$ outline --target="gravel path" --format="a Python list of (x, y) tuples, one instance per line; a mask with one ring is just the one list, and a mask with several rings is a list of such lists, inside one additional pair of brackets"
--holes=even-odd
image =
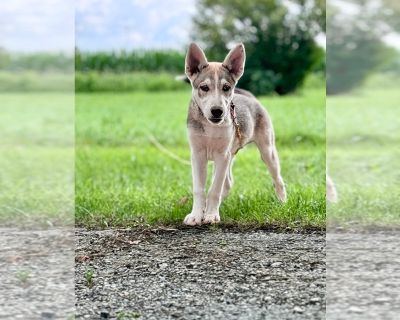
[[(148, 229), (89, 231), (79, 229), (75, 231), (63, 228), (38, 231), (26, 231), (0, 228), (0, 319), (73, 319), (75, 314), (77, 319), (135, 319), (288, 319), (398, 319), (400, 312), (400, 259), (399, 232), (341, 233), (328, 233), (325, 246), (325, 233), (279, 233), (264, 231), (238, 232), (213, 228), (181, 229)], [(325, 289), (327, 293), (325, 314)], [(75, 277), (75, 300), (74, 295), (74, 273)]]
[(399, 244), (400, 232), (384, 232), (327, 234), (327, 247), (326, 251), (327, 269), (327, 319), (353, 320), (362, 319), (400, 319), (400, 248)]
[(217, 229), (199, 228), (177, 230), (172, 229), (138, 230), (76, 231), (76, 283), (77, 319), (85, 318), (92, 319), (106, 318), (131, 319), (137, 317), (141, 319), (303, 319), (325, 319), (325, 233), (298, 234), (292, 233), (277, 233), (264, 231), (240, 232)]
[(74, 231), (70, 229), (60, 228), (48, 230), (34, 231), (21, 230), (8, 228), (0, 228), (0, 319), (73, 319), (74, 313)]

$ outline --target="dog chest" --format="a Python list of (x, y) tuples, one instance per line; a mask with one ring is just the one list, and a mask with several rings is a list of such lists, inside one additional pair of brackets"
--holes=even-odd
[(224, 127), (220, 128), (212, 129), (205, 128), (204, 132), (200, 133), (195, 131), (189, 130), (189, 139), (192, 149), (201, 151), (206, 152), (208, 160), (215, 160), (215, 158), (222, 155), (231, 150), (231, 148), (234, 138), (234, 132), (231, 128)]

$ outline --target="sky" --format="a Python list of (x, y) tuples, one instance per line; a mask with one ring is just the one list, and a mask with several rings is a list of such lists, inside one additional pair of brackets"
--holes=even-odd
[(148, 48), (183, 48), (189, 39), (191, 24), (191, 18), (195, 11), (194, 0), (75, 0), (75, 7), (74, 0), (14, 0), (12, 1), (0, 1), (0, 46), (12, 51), (22, 52), (49, 51), (57, 52), (62, 51), (73, 52), (75, 44), (81, 49), (91, 51), (117, 49)]
[(70, 1), (60, 0), (20, 0), (4, 1), (0, 1), (0, 47), (3, 47), (10, 51), (23, 52), (46, 51), (73, 51), (74, 45), (74, 7)]
[(76, 7), (76, 42), (79, 49), (94, 51), (98, 50), (144, 48), (182, 48), (188, 43), (191, 26), (191, 20), (195, 9), (194, 0), (84, 0), (78, 0)]
[[(195, 11), (195, 0), (29, 0), (14, 0), (12, 1), (0, 1), (0, 46), (12, 51), (26, 52), (43, 51), (57, 51), (74, 52), (75, 45), (82, 50), (86, 51), (113, 50), (141, 48), (168, 48), (181, 49), (185, 47), (190, 39), (191, 21)], [(400, 33), (392, 33), (384, 36), (384, 41), (400, 50)], [(339, 7), (350, 14), (357, 9), (345, 0), (331, 0), (331, 3)], [(282, 0), (292, 12), (296, 8), (290, 0)], [(325, 46), (325, 36), (321, 35), (316, 39), (320, 45)]]

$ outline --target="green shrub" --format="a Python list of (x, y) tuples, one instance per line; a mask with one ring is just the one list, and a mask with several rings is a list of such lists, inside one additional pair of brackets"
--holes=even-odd
[(392, 4), (389, 0), (385, 5), (386, 10), (377, 10), (371, 11), (368, 5), (362, 5), (362, 1), (357, 7), (357, 13), (350, 15), (345, 15), (341, 13), (339, 9), (334, 6), (328, 6), (327, 23), (327, 32), (328, 36), (327, 47), (327, 94), (330, 95), (347, 93), (364, 85), (366, 81), (373, 73), (381, 71), (387, 71), (396, 72), (396, 60), (398, 60), (398, 51), (390, 47), (384, 40), (386, 31), (382, 29), (380, 25), (390, 24), (390, 19), (383, 17), (387, 15), (391, 16), (395, 11), (393, 12), (395, 0)]
[(73, 71), (74, 57), (61, 53), (49, 53), (45, 52), (27, 53), (11, 53), (0, 47), (0, 68), (2, 71), (19, 72), (27, 71), (48, 72), (55, 73), (66, 72), (70, 73)]
[(110, 72), (123, 73), (137, 71), (160, 72), (160, 71), (178, 73), (183, 73), (184, 69), (185, 53), (174, 50), (136, 50), (128, 52), (124, 50), (117, 52), (82, 52), (77, 49), (75, 53), (75, 69), (78, 71), (82, 71), (86, 72), (91, 71)]
[(324, 31), (325, 25), (325, 1), (294, 1), (299, 7), (301, 13), (294, 15), (290, 13), (284, 1), (266, 0), (250, 0), (244, 1), (234, 0), (198, 0), (197, 5), (198, 13), (194, 18), (194, 37), (203, 44), (208, 58), (212, 61), (221, 61), (227, 53), (227, 45), (239, 42), (243, 42), (246, 48), (246, 64), (245, 71), (239, 83), (242, 88), (250, 90), (257, 95), (275, 92), (281, 95), (287, 94), (292, 92), (302, 85), (307, 75), (313, 72), (324, 68), (325, 51), (317, 45), (315, 38), (317, 34)]
[(76, 72), (75, 83), (75, 88), (77, 92), (109, 92), (116, 91), (114, 92), (131, 91), (166, 91), (187, 89), (190, 87), (187, 83), (175, 79), (174, 75), (166, 73), (150, 73), (146, 72), (124, 73), (114, 73), (106, 72), (102, 73), (93, 71), (88, 73)]
[(47, 72), (26, 71), (20, 72), (0, 71), (0, 92), (27, 92), (50, 91), (54, 92), (59, 91), (68, 91), (72, 92), (74, 88), (74, 77), (73, 73)]

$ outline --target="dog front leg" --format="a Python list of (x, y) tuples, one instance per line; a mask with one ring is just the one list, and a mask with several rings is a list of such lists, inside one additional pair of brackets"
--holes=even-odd
[(326, 196), (328, 200), (329, 201), (333, 203), (337, 202), (337, 192), (334, 184), (331, 178), (327, 175), (326, 176)]
[(221, 201), (222, 188), (226, 177), (229, 165), (231, 158), (231, 153), (221, 155), (215, 159), (215, 173), (211, 188), (208, 194), (205, 214), (203, 220), (204, 223), (216, 223), (220, 222), (219, 209)]
[(192, 150), (192, 155), (191, 159), (192, 165), (193, 192), (193, 203), (192, 212), (186, 216), (184, 220), (184, 224), (193, 226), (196, 225), (200, 225), (202, 222), (206, 200), (205, 197), (205, 187), (207, 175), (207, 157), (205, 151), (196, 150)]

